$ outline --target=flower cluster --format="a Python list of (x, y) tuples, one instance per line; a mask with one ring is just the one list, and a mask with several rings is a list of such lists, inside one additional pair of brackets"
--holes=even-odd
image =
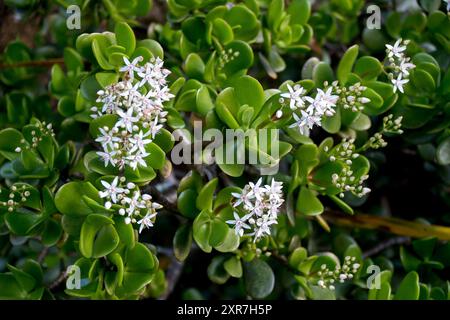
[(383, 138), (383, 134), (402, 134), (403, 130), (401, 128), (403, 116), (400, 116), (394, 119), (394, 116), (391, 114), (383, 118), (383, 124), (381, 130), (368, 139), (367, 143), (361, 149), (367, 149), (369, 148), (376, 149), (387, 146), (387, 142)]
[(327, 288), (331, 290), (335, 290), (335, 283), (342, 283), (347, 280), (351, 280), (358, 271), (360, 264), (355, 262), (357, 258), (349, 256), (344, 257), (344, 263), (342, 267), (337, 265), (334, 270), (330, 270), (325, 264), (321, 265), (321, 270), (317, 272), (319, 279), (317, 282), (317, 285), (322, 288)]
[(227, 51), (225, 50), (221, 51), (218, 58), (219, 65), (219, 69), (223, 69), (227, 63), (231, 62), (232, 61), (240, 55), (240, 53), (239, 51), (235, 51), (231, 48), (230, 47)]
[[(307, 96), (304, 88), (298, 84), (293, 87), (288, 84), (287, 87), (289, 92), (281, 93), (279, 102), (282, 104), (286, 103), (284, 99), (288, 99), (290, 109), (294, 111), (293, 115), (295, 122), (289, 127), (298, 127), (301, 134), (308, 135), (310, 130), (316, 125), (321, 127), (321, 121), (323, 116), (330, 116), (334, 115), (337, 101), (339, 97), (332, 92), (333, 88), (331, 87), (324, 90), (318, 88), (315, 97)], [(300, 117), (295, 111), (300, 110)], [(279, 112), (276, 117), (280, 117)]]
[(401, 116), (398, 117), (394, 119), (393, 113), (383, 118), (383, 123), (382, 132), (384, 133), (388, 133), (401, 134), (404, 132), (401, 129), (403, 117)]
[(333, 173), (331, 179), (334, 186), (340, 190), (339, 194), (340, 198), (344, 197), (344, 192), (350, 192), (359, 197), (362, 197), (372, 191), (368, 188), (363, 186), (364, 181), (368, 179), (368, 175), (363, 175), (359, 177), (355, 176), (353, 171), (351, 168), (354, 159), (358, 158), (361, 155), (355, 151), (354, 139), (343, 138), (340, 144), (336, 145), (329, 153), (329, 161), (340, 161), (346, 166), (338, 173)]
[(128, 224), (132, 223), (139, 225), (139, 233), (141, 233), (144, 228), (149, 228), (153, 226), (154, 218), (156, 217), (158, 208), (159, 209), (163, 207), (159, 204), (152, 201), (151, 195), (147, 194), (142, 194), (135, 184), (130, 182), (127, 183), (125, 177), (118, 177), (116, 176), (111, 183), (101, 180), (101, 183), (105, 189), (99, 192), (100, 197), (106, 200), (104, 204), (105, 208), (116, 210), (120, 215), (125, 217), (125, 223)]
[(32, 138), (31, 145), (29, 145), (25, 139), (20, 140), (21, 146), (16, 146), (15, 151), (19, 153), (23, 150), (25, 150), (36, 149), (45, 136), (55, 137), (53, 136), (55, 136), (51, 122), (47, 124), (44, 120), (43, 122), (37, 122), (34, 124), (36, 128), (36, 129), (31, 131)]
[(393, 85), (393, 90), (394, 94), (397, 90), (404, 94), (403, 84), (404, 85), (409, 82), (409, 71), (415, 68), (414, 64), (410, 62), (410, 58), (406, 56), (405, 51), (409, 42), (409, 40), (398, 39), (393, 46), (386, 43), (386, 52), (389, 65), (392, 71), (388, 75)]
[[(336, 105), (342, 106), (343, 109), (348, 109), (354, 112), (362, 111), (364, 109), (364, 105), (372, 101), (368, 98), (363, 96), (363, 94), (366, 89), (366, 87), (362, 85), (358, 82), (348, 87), (340, 86), (338, 81), (333, 81), (331, 85), (332, 92), (338, 95), (338, 99)], [(328, 83), (326, 81), (324, 84), (327, 89)]]
[[(0, 204), (2, 206), (7, 207), (8, 212), (12, 212), (13, 211), (17, 208), (23, 203), (27, 201), (31, 194), (26, 185), (22, 185), (21, 187), (15, 185), (11, 186), (11, 187), (6, 201), (1, 201)], [(0, 193), (2, 193), (2, 191), (0, 188)]]
[(163, 61), (159, 58), (154, 59), (143, 66), (138, 65), (144, 58), (138, 57), (131, 62), (124, 57), (125, 65), (119, 70), (124, 73), (123, 80), (108, 86), (103, 90), (98, 91), (98, 97), (97, 102), (102, 104), (100, 108), (94, 106), (90, 109), (95, 113), (91, 117), (96, 118), (106, 114), (117, 115), (117, 121), (112, 128), (104, 127), (99, 129), (101, 134), (95, 141), (101, 143), (103, 151), (97, 153), (104, 161), (106, 167), (109, 163), (113, 166), (118, 166), (121, 170), (126, 164), (135, 169), (139, 165), (147, 167), (144, 158), (148, 156), (145, 146), (149, 144), (162, 127), (167, 113), (163, 108), (163, 103), (175, 97), (170, 93), (165, 79), (171, 72), (163, 68)]
[(332, 174), (332, 184), (342, 192), (338, 193), (341, 198), (345, 196), (343, 192), (350, 192), (358, 197), (362, 197), (367, 194), (371, 191), (371, 189), (363, 186), (364, 181), (368, 179), (369, 175), (362, 175), (360, 178), (356, 179), (352, 170), (347, 168), (343, 168), (341, 172)]
[(282, 182), (278, 182), (273, 179), (270, 185), (261, 186), (262, 182), (262, 177), (255, 183), (251, 182), (245, 186), (241, 193), (232, 193), (232, 196), (236, 199), (233, 205), (234, 211), (233, 213), (235, 220), (229, 220), (225, 222), (234, 226), (236, 234), (240, 236), (244, 235), (245, 230), (251, 230), (245, 235), (254, 236), (254, 242), (266, 235), (271, 235), (270, 225), (277, 224), (278, 214), (281, 206), (284, 201), (282, 190)]

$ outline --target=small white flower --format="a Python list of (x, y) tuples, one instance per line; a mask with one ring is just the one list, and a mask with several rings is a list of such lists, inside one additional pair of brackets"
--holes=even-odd
[(308, 113), (303, 110), (301, 110), (301, 115), (303, 116), (299, 117), (296, 113), (292, 113), (295, 120), (295, 122), (288, 127), (298, 127), (301, 134), (305, 135), (308, 134), (309, 130), (313, 128), (315, 124), (316, 125), (321, 126), (321, 120), (320, 116), (312, 115)]
[(104, 128), (99, 128), (99, 130), (101, 134), (95, 141), (100, 143), (105, 146), (108, 147), (112, 148), (113, 147), (113, 143), (116, 142), (120, 141), (120, 139), (118, 137), (114, 136), (114, 134), (112, 130), (108, 130)]
[(139, 229), (139, 233), (141, 233), (142, 232), (144, 228), (149, 228), (153, 226), (153, 222), (152, 220), (157, 214), (158, 213), (154, 213), (152, 214), (149, 213), (140, 220), (136, 222), (140, 225)]
[(409, 74), (409, 70), (416, 68), (414, 64), (409, 62), (405, 59), (404, 58), (401, 62), (399, 67), (401, 72), (404, 76), (408, 76)]
[(244, 232), (244, 229), (251, 229), (249, 225), (245, 223), (251, 216), (249, 213), (241, 218), (239, 216), (236, 212), (233, 212), (233, 217), (234, 215), (235, 220), (230, 220), (226, 221), (227, 224), (231, 224), (234, 225), (236, 235), (243, 236)]
[(137, 72), (141, 72), (142, 68), (137, 65), (144, 60), (142, 56), (137, 57), (131, 62), (124, 56), (123, 58), (125, 65), (118, 70), (121, 72), (126, 72), (129, 74), (130, 78), (130, 79), (134, 79), (134, 72), (139, 73)]
[(145, 146), (153, 141), (150, 139), (144, 139), (150, 135), (150, 131), (148, 131), (144, 134), (142, 130), (137, 134), (136, 134), (131, 138), (129, 140), (133, 145), (133, 146), (130, 151), (131, 152), (138, 150), (142, 153), (146, 153)]
[(121, 110), (118, 110), (117, 113), (120, 117), (118, 122), (116, 124), (117, 127), (122, 127), (126, 129), (130, 134), (133, 130), (133, 124), (139, 121), (139, 117), (137, 117), (133, 116), (133, 108), (130, 108), (126, 113)]
[(125, 192), (125, 189), (118, 187), (118, 177), (116, 176), (112, 182), (111, 183), (111, 184), (103, 180), (101, 180), (101, 184), (106, 188), (104, 191), (99, 191), (99, 196), (102, 198), (108, 197), (112, 200), (113, 204), (117, 202), (117, 196), (120, 194)]
[(280, 96), (284, 98), (290, 99), (290, 108), (293, 110), (304, 106), (304, 102), (302, 97), (305, 93), (305, 89), (299, 85), (295, 85), (293, 89), (288, 83), (287, 86), (289, 92), (285, 93), (281, 93)]
[(394, 86), (393, 90), (394, 94), (398, 89), (401, 93), (404, 93), (403, 85), (409, 82), (409, 79), (402, 79), (402, 74), (399, 74), (397, 78), (398, 79), (392, 79), (391, 81)]
[(103, 159), (105, 167), (109, 166), (108, 165), (108, 163), (111, 163), (112, 166), (115, 166), (116, 160), (115, 162), (114, 156), (118, 153), (115, 151), (111, 151), (109, 152), (96, 152), (96, 154), (100, 156)]
[(402, 40), (403, 39), (398, 39), (393, 46), (388, 44), (386, 44), (386, 46), (388, 53), (388, 57), (395, 57), (401, 58), (403, 54), (404, 53), (402, 52), (406, 50), (406, 46), (401, 46)]

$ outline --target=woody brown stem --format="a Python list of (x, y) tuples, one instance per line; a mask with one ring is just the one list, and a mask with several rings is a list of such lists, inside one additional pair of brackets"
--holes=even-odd
[(437, 225), (427, 225), (422, 223), (391, 217), (383, 217), (359, 213), (352, 215), (343, 214), (337, 211), (328, 210), (322, 214), (322, 217), (329, 222), (338, 225), (346, 227), (368, 229), (383, 231), (401, 236), (414, 238), (435, 237), (441, 240), (450, 240), (450, 228)]

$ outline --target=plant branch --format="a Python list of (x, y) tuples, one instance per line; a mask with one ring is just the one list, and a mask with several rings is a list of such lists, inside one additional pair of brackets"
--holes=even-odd
[(57, 287), (67, 279), (68, 275), (66, 271), (63, 271), (54, 282), (53, 282), (47, 287), (51, 290), (56, 288)]
[(388, 248), (393, 246), (398, 245), (406, 244), (410, 242), (410, 238), (408, 237), (403, 237), (399, 236), (401, 237), (396, 237), (388, 239), (385, 241), (378, 244), (372, 248), (368, 250), (363, 253), (363, 258), (365, 259), (369, 257), (373, 256), (383, 251)]
[(392, 217), (383, 217), (359, 213), (353, 215), (349, 215), (336, 211), (328, 210), (323, 213), (322, 217), (329, 222), (338, 225), (346, 227), (368, 229), (383, 231), (401, 236), (414, 238), (435, 237), (441, 240), (450, 240), (450, 228), (437, 225), (428, 225), (417, 222), (410, 221)]

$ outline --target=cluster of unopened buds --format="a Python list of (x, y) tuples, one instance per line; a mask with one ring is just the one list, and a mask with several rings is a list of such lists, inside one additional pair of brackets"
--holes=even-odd
[(44, 120), (43, 122), (37, 122), (35, 125), (36, 129), (31, 131), (32, 138), (31, 139), (31, 145), (24, 139), (20, 140), (21, 145), (16, 147), (15, 150), (16, 152), (20, 152), (24, 150), (36, 149), (45, 136), (53, 137), (55, 136), (51, 122), (47, 124)]
[(157, 210), (163, 207), (159, 204), (152, 201), (151, 195), (147, 194), (142, 194), (138, 187), (134, 183), (130, 182), (127, 183), (125, 177), (115, 177), (112, 182), (101, 180), (101, 183), (105, 189), (99, 192), (99, 196), (106, 201), (105, 201), (104, 205), (106, 209), (115, 209), (120, 215), (125, 217), (124, 220), (126, 224), (139, 224), (139, 233), (141, 233), (143, 229), (152, 227), (157, 214)]
[(404, 132), (401, 129), (403, 117), (401, 116), (398, 117), (394, 119), (393, 113), (383, 118), (383, 123), (382, 132), (386, 133), (390, 133), (401, 134)]
[[(363, 94), (366, 89), (367, 88), (359, 83), (359, 82), (349, 86), (350, 87), (340, 86), (338, 81), (333, 81), (331, 85), (332, 92), (338, 95), (339, 99), (337, 100), (336, 104), (341, 106), (345, 109), (348, 109), (354, 112), (362, 111), (364, 109), (364, 105), (372, 101), (368, 98), (363, 96)], [(328, 82), (323, 83), (326, 89), (328, 86)]]
[[(329, 117), (334, 115), (336, 106), (339, 96), (333, 94), (333, 88), (329, 87), (323, 90), (318, 88), (314, 98), (306, 95), (306, 89), (298, 84), (292, 86), (287, 84), (288, 92), (281, 93), (279, 101), (282, 105), (288, 104), (285, 99), (289, 100), (288, 101), (290, 109), (294, 111), (293, 115), (295, 122), (288, 127), (297, 127), (302, 135), (309, 135), (309, 132), (315, 125), (320, 126), (322, 125), (322, 117), (325, 116)], [(276, 115), (279, 119), (282, 115), (281, 109), (277, 111)], [(299, 109), (300, 115), (297, 114)]]
[(408, 44), (409, 44), (409, 40), (398, 39), (393, 45), (386, 44), (386, 52), (387, 56), (388, 64), (392, 71), (388, 73), (388, 76), (391, 81), (393, 85), (393, 92), (395, 93), (397, 90), (404, 93), (403, 86), (409, 82), (409, 75), (410, 70), (414, 69), (415, 65), (412, 63), (410, 58), (406, 56), (405, 52)]
[(238, 51), (233, 51), (233, 49), (229, 48), (228, 50), (224, 50), (220, 52), (220, 54), (218, 58), (219, 65), (219, 69), (223, 69), (227, 63), (231, 62), (232, 61), (240, 55), (240, 52)]
[(321, 265), (320, 271), (316, 272), (320, 279), (317, 281), (317, 285), (322, 288), (327, 288), (330, 290), (335, 290), (335, 283), (343, 283), (347, 280), (351, 280), (358, 271), (360, 267), (360, 264), (356, 262), (356, 258), (351, 256), (347, 256), (344, 258), (344, 262), (342, 266), (336, 266), (334, 270), (330, 270), (325, 264)]
[(344, 192), (350, 192), (358, 197), (362, 197), (367, 194), (371, 191), (371, 189), (363, 186), (364, 181), (368, 179), (369, 175), (363, 175), (357, 179), (354, 175), (354, 173), (351, 169), (347, 168), (343, 168), (341, 172), (332, 174), (332, 182), (335, 187), (341, 190), (339, 197), (344, 198)]
[(363, 147), (364, 150), (369, 148), (376, 149), (388, 146), (387, 143), (383, 138), (383, 134), (402, 134), (403, 130), (401, 129), (403, 116), (400, 116), (394, 119), (394, 116), (391, 114), (383, 118), (383, 123), (380, 132), (375, 133), (372, 137), (371, 136)]
[(127, 165), (134, 169), (139, 165), (146, 167), (145, 158), (150, 155), (146, 150), (146, 145), (152, 142), (155, 136), (161, 129), (166, 119), (167, 112), (163, 108), (163, 103), (175, 97), (169, 91), (166, 80), (170, 72), (163, 68), (163, 61), (159, 58), (153, 59), (142, 66), (138, 65), (144, 58), (138, 57), (131, 62), (124, 57), (125, 65), (119, 70), (124, 73), (123, 80), (113, 84), (98, 92), (97, 102), (101, 104), (101, 107), (94, 106), (90, 109), (95, 113), (91, 117), (97, 118), (107, 114), (117, 115), (117, 120), (112, 128), (106, 127), (100, 128), (100, 136), (95, 140), (101, 144), (103, 150), (97, 153), (104, 161), (105, 165), (117, 166), (121, 169)]
[[(1, 206), (7, 207), (8, 212), (12, 212), (13, 211), (23, 203), (27, 201), (28, 197), (32, 194), (30, 192), (25, 185), (20, 186), (12, 185), (8, 193), (8, 199), (5, 201), (0, 202)], [(6, 191), (0, 189), (0, 193), (4, 192)]]
[[(357, 178), (351, 168), (354, 159), (358, 158), (360, 154), (355, 152), (355, 141), (352, 137), (351, 139), (343, 138), (340, 144), (339, 144), (329, 152), (329, 160), (333, 162), (336, 161), (340, 161), (346, 166), (338, 173), (333, 173), (331, 178), (334, 186), (340, 190), (339, 195), (342, 199), (344, 196), (344, 192), (350, 192), (359, 197), (361, 197), (367, 194), (371, 191), (369, 188), (363, 186), (364, 181), (368, 179), (369, 175), (363, 175)], [(328, 152), (328, 149), (324, 151)]]
[(284, 202), (282, 188), (282, 183), (278, 182), (273, 179), (270, 185), (263, 186), (261, 177), (255, 184), (251, 182), (244, 187), (241, 193), (232, 193), (232, 196), (236, 199), (233, 204), (234, 211), (233, 213), (235, 220), (228, 220), (227, 223), (233, 225), (237, 235), (243, 236), (245, 231), (250, 231), (244, 235), (254, 236), (254, 242), (267, 235), (271, 234), (270, 226), (277, 223), (278, 216), (281, 205)]

